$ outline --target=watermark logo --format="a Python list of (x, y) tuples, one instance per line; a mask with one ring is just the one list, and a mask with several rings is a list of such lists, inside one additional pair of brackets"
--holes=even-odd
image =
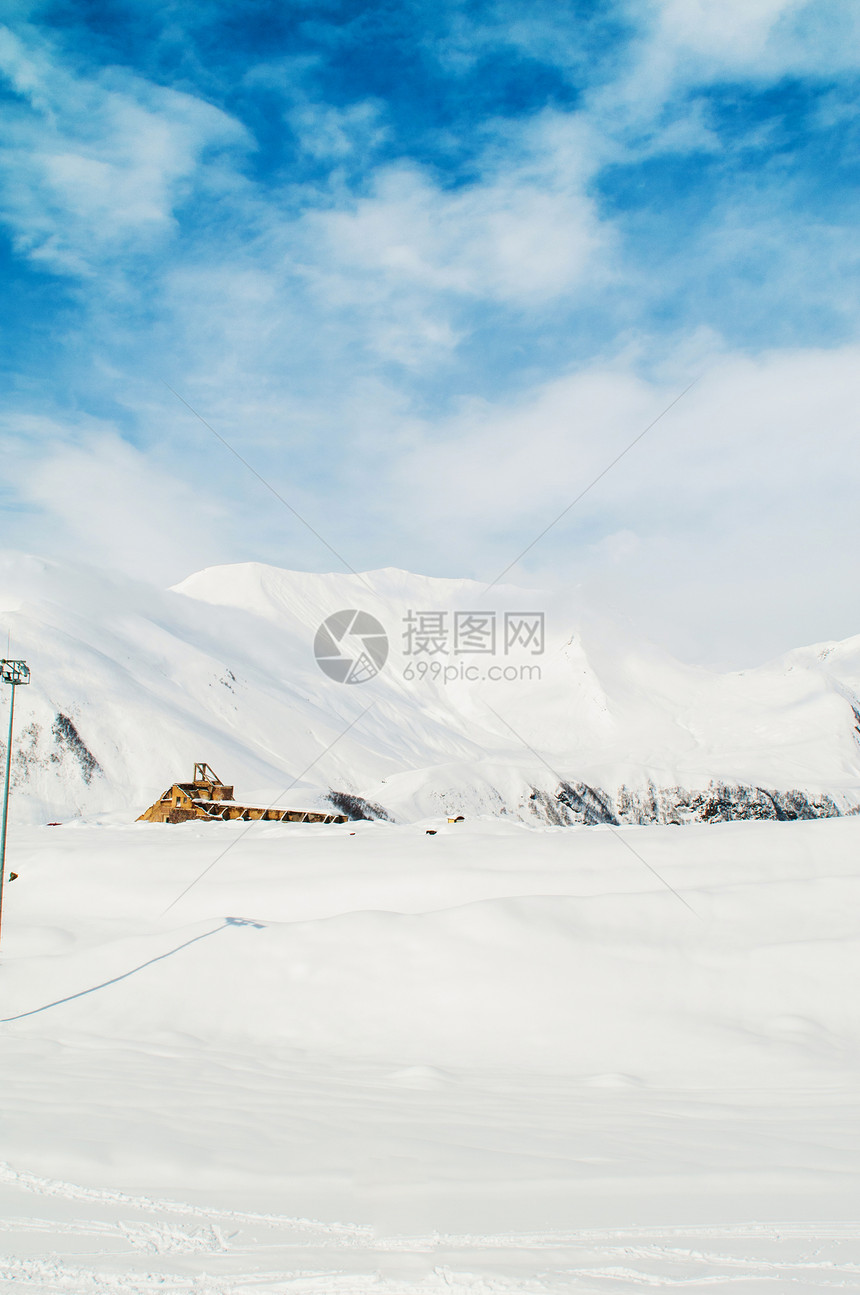
[(494, 656), (500, 648), (506, 656), (518, 651), (533, 655), (542, 655), (545, 647), (545, 613), (505, 611), (501, 616), (497, 612), (455, 611), (410, 611), (404, 619), (404, 655), (418, 657), (477, 655)]
[[(402, 675), (405, 682), (419, 681), (436, 683), (541, 681), (543, 671), (533, 658), (544, 655), (546, 635), (545, 614), (541, 611), (529, 611), (409, 610), (403, 618), (400, 652), (405, 662)], [(381, 671), (389, 657), (390, 643), (384, 627), (373, 615), (353, 608), (330, 614), (317, 631), (313, 649), (320, 668), (335, 682), (353, 684), (367, 682)]]
[(528, 661), (516, 663), (510, 658), (542, 656), (545, 650), (545, 614), (541, 611), (425, 611), (409, 610), (403, 620), (402, 653), (407, 660), (403, 673), (403, 680), (444, 684), (486, 682), (517, 682), (542, 680), (540, 665)]
[(373, 615), (357, 609), (347, 609), (330, 615), (320, 626), (314, 639), (314, 653), (318, 664), (325, 674), (339, 683), (360, 684), (374, 678), (384, 666), (389, 652), (389, 642), (384, 627)]

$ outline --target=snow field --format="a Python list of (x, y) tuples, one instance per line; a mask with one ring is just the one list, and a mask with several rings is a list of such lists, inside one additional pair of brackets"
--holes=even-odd
[[(860, 941), (857, 934), (859, 819), (678, 828), (540, 829), (488, 818), (459, 824), (256, 825), (72, 825), (13, 830), (9, 853), (20, 879), (7, 889), (2, 947), (3, 1054), (0, 1198), (0, 1289), (84, 1291), (495, 1291), (634, 1290), (651, 1284), (818, 1290), (856, 1285), (860, 1267), (857, 1166)], [(167, 907), (226, 846), (232, 847), (186, 897)], [(696, 912), (663, 886), (632, 851), (653, 866)]]

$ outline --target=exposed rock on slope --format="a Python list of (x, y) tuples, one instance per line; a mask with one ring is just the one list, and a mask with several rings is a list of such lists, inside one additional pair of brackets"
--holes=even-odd
[(724, 822), (746, 820), (794, 821), (802, 819), (829, 818), (858, 812), (853, 800), (842, 796), (840, 805), (828, 794), (813, 796), (798, 790), (782, 791), (747, 786), (712, 783), (703, 790), (687, 790), (679, 787), (659, 788), (652, 785), (642, 791), (623, 787), (614, 796), (581, 783), (574, 786), (566, 782), (559, 785), (553, 795), (533, 788), (528, 802), (535, 816), (550, 824), (569, 825), (576, 823), (587, 825), (606, 824), (610, 825), (660, 823), (679, 825), (694, 822)]

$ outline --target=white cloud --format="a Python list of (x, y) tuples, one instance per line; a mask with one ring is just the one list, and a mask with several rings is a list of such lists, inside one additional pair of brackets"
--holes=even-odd
[(304, 99), (287, 113), (287, 120), (295, 132), (303, 150), (314, 157), (336, 162), (349, 159), (359, 154), (365, 164), (369, 155), (385, 141), (390, 131), (383, 121), (381, 107), (376, 103), (364, 101), (340, 107)]
[[(538, 380), (529, 369), (531, 338), (551, 353), (567, 303), (588, 303), (609, 280), (632, 296), (631, 319), (647, 317), (648, 264), (621, 267), (612, 227), (596, 211), (591, 182), (606, 159), (634, 160), (655, 149), (719, 148), (704, 115), (660, 115), (668, 96), (728, 73), (756, 78), (766, 67), (812, 66), (823, 44), (799, 52), (796, 35), (810, 8), (786, 3), (711, 6), (668, 0), (647, 10), (651, 25), (636, 49), (635, 67), (578, 111), (486, 126), (473, 179), (451, 188), (431, 168), (409, 163), (364, 168), (366, 184), (357, 197), (342, 179), (351, 157), (379, 143), (384, 126), (372, 105), (344, 110), (295, 98), (292, 121), (310, 151), (334, 164), (331, 182), (280, 192), (244, 181), (228, 150), (244, 140), (234, 121), (204, 103), (114, 70), (87, 78), (68, 72), (43, 45), (3, 40), (0, 63), (28, 106), (13, 115), (2, 145), (9, 175), (1, 206), (22, 251), (72, 273), (92, 276), (89, 346), (116, 366), (104, 391), (125, 403), (145, 449), (132, 449), (105, 425), (33, 430), (33, 452), (6, 456), (6, 492), (26, 507), (32, 544), (172, 581), (196, 566), (240, 556), (326, 568), (334, 560), (218, 446), (200, 456), (207, 436), (157, 383), (162, 372), (355, 565), (408, 565), (440, 574), (494, 576), (705, 366), (704, 380), (537, 547), (517, 574), (559, 575), (631, 615), (675, 646), (706, 657), (757, 652), (860, 628), (852, 562), (857, 545), (856, 350), (772, 352), (755, 359), (731, 353), (706, 329), (672, 342), (675, 373), (643, 378), (643, 357), (660, 347), (659, 322), (650, 338), (631, 330), (627, 351), (572, 373), (565, 354), (553, 378)], [(139, 299), (157, 320), (151, 335), (136, 334), (137, 314), (113, 350), (123, 313), (96, 313), (112, 286), (112, 266), (133, 267), (135, 250), (168, 237), (185, 196), (220, 186), (214, 227), (190, 227), (182, 253), (146, 263), (153, 285)], [(500, 372), (497, 400), (462, 399), (454, 416), (417, 415), (438, 398), (487, 387), (494, 357), (479, 378), (454, 368), (478, 327), (511, 331), (521, 378)], [(749, 212), (720, 208), (701, 239), (702, 273), (733, 273), (749, 240)], [(762, 220), (774, 248), (784, 248), (787, 230), (768, 190)], [(793, 246), (780, 281), (816, 273)], [(175, 459), (165, 449), (165, 428), (179, 431)], [(840, 293), (835, 272), (822, 287), (832, 305)]]
[[(860, 463), (856, 449), (856, 409), (860, 400), (860, 346), (830, 350), (775, 351), (757, 358), (719, 353), (697, 385), (542, 541), (511, 577), (523, 582), (529, 569), (541, 580), (577, 584), (585, 597), (616, 608), (665, 643), (692, 656), (744, 663), (819, 638), (844, 636), (860, 630), (860, 586), (855, 557), (860, 545)], [(411, 451), (402, 452), (386, 494), (399, 502), (398, 525), (432, 537), (436, 573), (461, 571), (463, 554), (469, 554), (469, 574), (491, 579), (547, 526), (684, 386), (647, 382), (620, 366), (571, 375), (541, 386), (515, 404), (473, 406), (442, 425), (427, 426)]]
[(567, 504), (580, 487), (599, 472), (647, 421), (658, 413), (664, 393), (651, 390), (645, 382), (622, 370), (603, 369), (556, 379), (497, 407), (485, 402), (473, 402), (453, 419), (428, 428), (412, 452), (403, 453), (394, 469), (396, 498), (408, 499), (410, 510), (422, 498), (435, 526), (456, 531), (464, 524), (483, 534), (506, 534), (525, 525), (536, 530)]
[(186, 195), (206, 150), (247, 143), (242, 127), (227, 115), (196, 98), (154, 84), (123, 70), (108, 69), (93, 77), (77, 76), (52, 57), (50, 51), (35, 39), (27, 44), (7, 29), (0, 29), (0, 70), (27, 106), (8, 112), (0, 158), (5, 179), (0, 190), (0, 215), (13, 231), (18, 250), (65, 273), (87, 274), (114, 253), (130, 253), (173, 230), (173, 209)]
[(659, 16), (655, 40), (664, 45), (706, 56), (709, 61), (743, 67), (762, 57), (778, 25), (797, 14), (805, 7), (804, 0), (720, 0), (719, 4), (710, 0), (663, 0), (657, 7)]
[(823, 74), (828, 77), (840, 70), (860, 66), (860, 14), (852, 0), (723, 0), (718, 5), (704, 0), (661, 0), (653, 36), (654, 48), (661, 47), (675, 62), (675, 78), (681, 81), (732, 76), (760, 81), (790, 75)]
[(610, 82), (601, 82), (584, 96), (584, 111), (594, 131), (624, 150), (631, 161), (655, 152), (676, 152), (689, 148), (710, 151), (720, 146), (690, 94), (726, 82), (760, 87), (787, 77), (819, 76), (829, 79), (860, 66), (860, 11), (853, 0), (633, 0), (626, 11), (635, 32)]
[[(620, 613), (672, 649), (688, 657), (744, 666), (800, 643), (853, 634), (860, 628), (860, 589), (855, 562), (860, 543), (860, 466), (856, 450), (856, 409), (860, 400), (860, 346), (831, 351), (772, 352), (757, 359), (717, 352), (700, 382), (540, 542), (507, 579), (578, 590), (582, 601)], [(406, 565), (429, 573), (493, 578), (575, 498), (681, 389), (683, 378), (646, 381), (621, 363), (543, 383), (515, 402), (471, 402), (451, 419), (410, 419), (385, 388), (364, 391), (349, 428), (354, 446), (335, 456), (322, 443), (318, 489), (282, 467), (291, 457), (250, 456), (292, 503), (356, 566)], [(192, 434), (141, 452), (102, 426), (69, 427), (32, 420), (17, 442), (6, 441), (6, 489), (24, 509), (7, 541), (35, 551), (62, 554), (169, 582), (200, 566), (247, 557), (325, 570), (337, 563), (215, 445), (209, 457)], [(260, 412), (247, 405), (246, 426)], [(349, 420), (348, 400), (337, 416)]]
[(187, 470), (194, 457), (185, 450), (175, 454), (138, 450), (123, 441), (113, 430), (92, 420), (73, 426), (41, 418), (17, 419), (8, 421), (4, 438), (5, 490), (14, 493), (17, 513), (6, 542), (40, 554), (73, 555), (74, 559), (167, 584), (230, 553), (230, 537), (225, 522), (225, 510)]
[(515, 140), (497, 142), (487, 153), (479, 180), (450, 190), (442, 186), (429, 173), (411, 165), (378, 170), (371, 194), (337, 210), (316, 212), (308, 221), (320, 238), (320, 261), (356, 278), (356, 291), (365, 291), (364, 282), (371, 278), (379, 290), (403, 287), (529, 306), (566, 294), (583, 281), (605, 239), (585, 188), (593, 168), (592, 143), (577, 122), (548, 116), (524, 129)]

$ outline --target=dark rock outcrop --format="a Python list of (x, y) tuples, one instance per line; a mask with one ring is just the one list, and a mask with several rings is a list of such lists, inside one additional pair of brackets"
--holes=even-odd
[(779, 790), (713, 781), (705, 788), (657, 788), (652, 783), (642, 790), (622, 786), (614, 796), (603, 789), (562, 781), (553, 793), (533, 789), (528, 798), (528, 806), (535, 816), (555, 825), (611, 825), (656, 823), (681, 824), (700, 822), (714, 823), (749, 820), (789, 821), (836, 817), (854, 811), (842, 809), (830, 795), (815, 795), (795, 789)]

